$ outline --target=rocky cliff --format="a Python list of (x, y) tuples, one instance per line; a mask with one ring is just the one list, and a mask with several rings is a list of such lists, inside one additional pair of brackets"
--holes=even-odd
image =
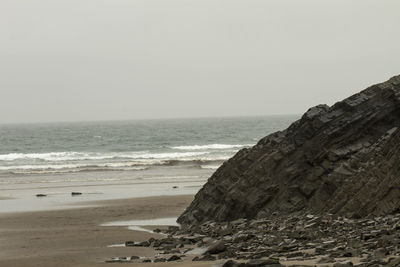
[(210, 220), (221, 221), (229, 221), (241, 218), (262, 218), (270, 215), (307, 212), (318, 213), (323, 211), (357, 217), (373, 214), (386, 214), (400, 211), (400, 130), (396, 127), (400, 127), (400, 76), (396, 76), (383, 83), (372, 86), (332, 106), (320, 105), (310, 109), (286, 130), (274, 133), (262, 139), (253, 148), (240, 150), (235, 156), (226, 162), (212, 175), (191, 204), (177, 221), (183, 224), (193, 224)]

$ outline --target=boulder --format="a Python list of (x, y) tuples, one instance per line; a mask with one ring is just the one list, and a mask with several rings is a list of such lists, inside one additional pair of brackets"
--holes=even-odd
[(168, 262), (181, 260), (181, 257), (176, 255), (175, 255), (171, 256), (171, 257), (167, 259)]
[(217, 241), (210, 246), (205, 253), (206, 254), (217, 254), (225, 251), (226, 250), (226, 246), (224, 241), (220, 240), (221, 241)]

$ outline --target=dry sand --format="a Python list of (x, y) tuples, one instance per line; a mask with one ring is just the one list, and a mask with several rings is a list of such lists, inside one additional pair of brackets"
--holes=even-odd
[[(93, 202), (96, 207), (51, 211), (0, 214), (0, 267), (7, 267), (38, 266), (42, 267), (85, 266), (121, 266), (121, 264), (104, 263), (106, 259), (119, 256), (152, 256), (157, 253), (150, 248), (132, 247), (106, 247), (110, 245), (123, 243), (128, 240), (143, 241), (153, 236), (158, 237), (158, 235), (145, 232), (133, 231), (123, 227), (104, 227), (99, 224), (114, 221), (173, 217), (179, 215), (192, 200), (194, 196), (167, 196), (163, 197), (142, 198)], [(132, 264), (122, 264), (129, 266), (211, 266), (214, 263), (206, 262), (196, 263), (189, 261), (185, 262)]]

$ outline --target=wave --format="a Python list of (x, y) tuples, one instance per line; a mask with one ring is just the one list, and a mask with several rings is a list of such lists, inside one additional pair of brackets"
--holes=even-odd
[(53, 161), (69, 161), (92, 160), (122, 159), (172, 159), (190, 157), (198, 156), (207, 154), (207, 152), (184, 152), (162, 153), (150, 153), (147, 151), (138, 151), (140, 152), (108, 153), (82, 152), (61, 152), (39, 153), (13, 153), (0, 155), (0, 161), (32, 160)]
[(113, 152), (90, 152), (70, 151), (35, 153), (18, 153), (0, 154), (0, 174), (23, 174), (68, 173), (90, 171), (124, 171), (145, 170), (154, 166), (170, 166), (183, 165), (192, 166), (205, 169), (216, 169), (217, 166), (232, 156), (239, 148), (249, 146), (249, 145), (208, 144), (210, 145), (202, 145), (167, 147), (162, 150), (149, 151), (145, 150), (141, 151)]
[(210, 150), (229, 149), (234, 149), (248, 147), (253, 146), (253, 144), (234, 144), (236, 145), (230, 144), (210, 144), (206, 145), (202, 145), (182, 146), (177, 146), (171, 147), (172, 149), (185, 150)]
[(219, 165), (201, 165), (200, 167), (203, 169), (208, 169), (215, 170), (219, 168), (221, 166)]
[(178, 159), (162, 159), (140, 160), (121, 162), (117, 162), (97, 163), (93, 162), (81, 163), (59, 164), (32, 164), (22, 165), (0, 166), (0, 173), (19, 174), (40, 174), (63, 173), (89, 172), (92, 171), (137, 171), (146, 170), (152, 167), (159, 166), (176, 166), (181, 165), (196, 166), (201, 168), (205, 164), (220, 164), (229, 157), (217, 156), (215, 157), (198, 157)]

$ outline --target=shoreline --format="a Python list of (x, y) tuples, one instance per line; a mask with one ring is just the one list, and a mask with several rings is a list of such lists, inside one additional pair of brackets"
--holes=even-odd
[[(117, 258), (137, 256), (141, 259), (129, 262), (128, 266), (171, 267), (203, 267), (222, 266), (224, 259), (208, 259), (204, 261), (191, 261), (197, 255), (185, 254), (180, 249), (180, 256), (184, 255), (182, 260), (169, 262), (153, 262), (149, 263), (141, 262), (145, 259), (168, 258), (175, 254), (169, 249), (165, 250), (165, 255), (156, 247), (144, 246), (125, 246), (125, 242), (130, 241), (137, 243), (145, 242), (152, 238), (159, 240), (165, 239), (170, 230), (164, 225), (157, 225), (156, 221), (162, 224), (170, 224), (172, 218), (178, 217), (187, 207), (193, 199), (195, 195), (178, 195), (174, 196), (162, 196), (81, 202), (80, 205), (90, 205), (89, 207), (43, 211), (0, 213), (0, 266), (15, 267), (25, 266), (58, 267), (76, 266), (81, 267), (121, 266), (120, 262), (105, 262)], [(322, 256), (315, 256), (308, 259), (285, 257), (279, 261), (286, 266), (296, 265), (319, 266), (333, 266), (332, 262), (318, 263)], [(361, 257), (352, 257), (339, 258), (335, 260), (352, 260), (355, 264), (360, 263)], [(247, 223), (238, 222), (244, 232), (253, 230)], [(131, 220), (140, 221), (139, 227), (129, 227)], [(288, 253), (308, 253), (312, 254), (316, 251), (305, 251), (299, 250)], [(161, 233), (145, 231), (156, 228), (162, 229)], [(180, 234), (172, 234), (172, 239), (179, 238)], [(221, 229), (222, 224), (215, 224), (215, 229)], [(195, 248), (199, 244), (194, 244), (186, 248)], [(243, 241), (239, 242), (239, 246), (244, 245)], [(213, 232), (209, 225), (205, 227)], [(262, 221), (255, 221), (255, 226)], [(188, 235), (196, 234), (195, 230)], [(273, 232), (279, 236), (281, 232)], [(181, 232), (185, 235), (184, 228)], [(277, 223), (270, 220), (272, 224)]]
[[(177, 217), (193, 199), (193, 195), (183, 195), (179, 196), (166, 196), (96, 201), (97, 205), (93, 207), (77, 208), (73, 209), (0, 214), (0, 266), (16, 267), (21, 266), (83, 266), (119, 266), (119, 263), (105, 263), (105, 261), (114, 257), (131, 256), (151, 257), (158, 253), (151, 248), (133, 247), (109, 247), (109, 246), (123, 243), (129, 240), (134, 240), (139, 242), (147, 240), (151, 237), (159, 238), (163, 235), (141, 231), (130, 230), (126, 227), (120, 226), (101, 226), (101, 224), (117, 221)], [(157, 263), (134, 263), (129, 266), (157, 266), (161, 265), (166, 266), (211, 266), (212, 264), (203, 262), (194, 264), (190, 262)]]
[[(137, 198), (164, 196), (189, 195), (194, 195), (201, 187), (204, 184), (209, 171), (202, 171), (196, 179), (181, 179), (186, 177), (184, 174), (185, 169), (180, 169), (179, 172), (168, 172), (166, 177), (160, 178), (155, 181), (151, 179), (131, 179), (127, 181), (112, 181), (97, 184), (89, 183), (69, 182), (59, 181), (44, 187), (37, 187), (38, 183), (20, 184), (13, 184), (2, 186), (0, 198), (1, 203), (0, 208), (0, 215), (4, 213), (20, 212), (45, 211), (67, 209), (83, 208), (88, 205), (92, 206), (101, 203), (108, 205), (109, 201)], [(172, 179), (177, 176), (180, 179)], [(71, 192), (78, 192), (75, 195)]]

